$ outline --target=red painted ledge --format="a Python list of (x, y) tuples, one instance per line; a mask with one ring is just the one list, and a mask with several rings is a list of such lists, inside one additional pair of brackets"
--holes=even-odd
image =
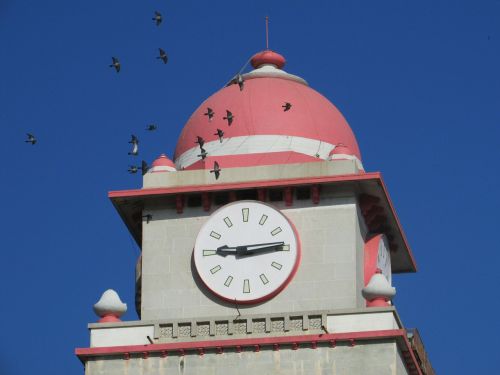
[(309, 344), (307, 348), (316, 347), (320, 343), (328, 343), (333, 349), (339, 342), (347, 342), (353, 347), (357, 341), (370, 341), (386, 339), (396, 339), (404, 353), (408, 353), (406, 363), (409, 368), (416, 368), (415, 374), (423, 375), (406, 335), (406, 330), (402, 329), (395, 330), (384, 330), (346, 333), (271, 337), (249, 338), (214, 340), (141, 345), (86, 348), (76, 348), (75, 353), (83, 363), (91, 357), (101, 356), (111, 356), (122, 355), (128, 359), (132, 353), (139, 353), (142, 357), (148, 356), (152, 353), (159, 353), (163, 358), (168, 352), (199, 355), (200, 350), (204, 353), (208, 350), (213, 350), (220, 354), (226, 349), (233, 349), (237, 351), (255, 351), (255, 348), (268, 347), (272, 350), (283, 345), (291, 345), (293, 349), (299, 349), (301, 344)]
[(380, 172), (370, 172), (372, 173), (352, 174), (331, 176), (309, 177), (286, 179), (262, 180), (239, 182), (214, 184), (194, 185), (178, 186), (163, 188), (149, 188), (128, 190), (112, 191), (108, 193), (108, 198), (120, 198), (143, 197), (172, 194), (186, 193), (195, 191), (198, 192), (204, 192), (241, 189), (260, 187), (268, 187), (285, 186), (334, 182), (358, 181), (367, 180), (381, 180), (381, 176)]

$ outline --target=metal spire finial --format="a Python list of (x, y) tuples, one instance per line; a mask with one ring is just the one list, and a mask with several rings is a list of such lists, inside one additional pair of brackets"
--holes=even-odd
[(269, 50), (269, 17), (267, 16), (265, 17), (266, 23), (266, 50)]

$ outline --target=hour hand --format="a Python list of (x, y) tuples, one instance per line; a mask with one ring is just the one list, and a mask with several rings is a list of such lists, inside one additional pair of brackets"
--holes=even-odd
[(224, 245), (222, 246), (221, 246), (216, 249), (216, 254), (223, 256), (232, 255), (236, 255), (238, 250), (238, 247), (229, 247), (228, 245)]

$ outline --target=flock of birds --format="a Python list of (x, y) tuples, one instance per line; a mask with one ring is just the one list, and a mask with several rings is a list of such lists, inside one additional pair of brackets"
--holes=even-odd
[[(132, 165), (129, 166), (128, 171), (129, 173), (134, 174), (141, 170), (143, 176), (149, 169), (148, 163), (143, 160), (140, 166)], [(139, 153), (139, 138), (135, 135), (131, 135), (131, 139), (128, 143), (132, 145), (132, 150), (127, 154), (133, 156), (137, 156)], [(112, 68), (118, 73), (120, 72), (121, 68), (121, 64), (119, 58), (113, 56), (111, 65), (108, 66)], [(152, 19), (156, 25), (156, 26), (160, 26), (163, 20), (163, 16), (159, 11), (155, 11)], [(156, 58), (161, 60), (165, 65), (168, 61), (168, 57), (164, 49), (159, 48), (159, 56)], [(33, 145), (37, 144), (37, 139), (34, 135), (30, 133), (26, 133), (27, 137), (28, 138), (24, 141)], [(146, 127), (146, 131), (154, 131), (158, 128), (156, 124), (151, 124)]]
[[(149, 169), (147, 162), (143, 160), (140, 166), (134, 165), (129, 165), (128, 172), (135, 175), (140, 169), (144, 176)], [(139, 155), (139, 140), (137, 136), (132, 133), (131, 139), (128, 143), (132, 145), (132, 148), (128, 155), (135, 156)], [(240, 71), (226, 86), (237, 84), (240, 91), (244, 91), (245, 81)], [(197, 136), (196, 142), (200, 148), (200, 152), (197, 156), (204, 160), (208, 156), (208, 152), (204, 148), (205, 141), (201, 136)], [(230, 110), (226, 110), (226, 114), (223, 118), (229, 127), (233, 124), (235, 117)], [(163, 23), (163, 16), (159, 11), (155, 11), (152, 19), (157, 27)], [(109, 66), (119, 73), (121, 69), (121, 65), (120, 60), (113, 55), (112, 62)], [(209, 173), (214, 173), (215, 179), (219, 178), (221, 171), (219, 163), (214, 160), (213, 168)], [(159, 48), (159, 55), (156, 57), (165, 64), (168, 62), (168, 57), (164, 49)], [(27, 133), (27, 139), (24, 141), (34, 146), (37, 142), (36, 137), (31, 133)], [(208, 117), (208, 122), (211, 122), (215, 115), (215, 113), (212, 108), (208, 107), (204, 115)], [(215, 134), (222, 144), (225, 132), (218, 127)], [(284, 112), (290, 111), (292, 104), (286, 101), (282, 106)], [(157, 125), (151, 124), (145, 128), (149, 132), (157, 130)]]
[[(121, 64), (118, 58), (116, 57), (112, 57), (112, 62), (110, 66), (109, 64), (109, 67), (114, 68), (117, 73), (119, 73), (121, 69)], [(163, 20), (163, 17), (161, 13), (157, 11), (154, 12), (154, 17), (151, 19), (155, 22), (156, 26), (160, 26)], [(165, 65), (168, 61), (168, 56), (165, 51), (161, 48), (157, 48), (159, 49), (159, 56), (156, 58), (162, 60)]]
[[(200, 154), (196, 155), (203, 160), (207, 157), (208, 153), (204, 148), (205, 140), (201, 136), (197, 136), (195, 143), (199, 145), (200, 149)], [(244, 80), (241, 74), (239, 74), (229, 82), (228, 85), (234, 84), (238, 84), (241, 92), (243, 91), (244, 85)], [(223, 117), (223, 120), (226, 120), (229, 127), (231, 126), (235, 118), (233, 114), (230, 110), (226, 110), (226, 116)], [(214, 168), (209, 172), (214, 173), (216, 179), (219, 179), (221, 169), (217, 161), (214, 161)], [(208, 107), (204, 115), (207, 116), (209, 122), (212, 122), (212, 120), (215, 115), (215, 113), (212, 108)], [(220, 142), (223, 143), (224, 131), (218, 127), (215, 134), (213, 135), (217, 136)], [(282, 106), (284, 112), (288, 111), (292, 108), (292, 104), (286, 101)]]

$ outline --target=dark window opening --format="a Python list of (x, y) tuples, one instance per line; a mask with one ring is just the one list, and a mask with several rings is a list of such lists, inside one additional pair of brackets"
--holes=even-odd
[(296, 189), (296, 199), (299, 200), (307, 200), (311, 198), (311, 191), (310, 187), (300, 187)]
[(268, 192), (269, 201), (282, 201), (283, 199), (283, 189), (270, 189)]
[(236, 191), (236, 196), (237, 200), (257, 200), (257, 191), (254, 189), (250, 189), (246, 190), (240, 190)]
[(219, 192), (214, 194), (214, 201), (215, 205), (224, 205), (228, 203), (229, 203), (229, 192)]
[(198, 195), (189, 195), (187, 198), (187, 206), (190, 207), (200, 207), (202, 203), (202, 199), (201, 195), (197, 194)]

